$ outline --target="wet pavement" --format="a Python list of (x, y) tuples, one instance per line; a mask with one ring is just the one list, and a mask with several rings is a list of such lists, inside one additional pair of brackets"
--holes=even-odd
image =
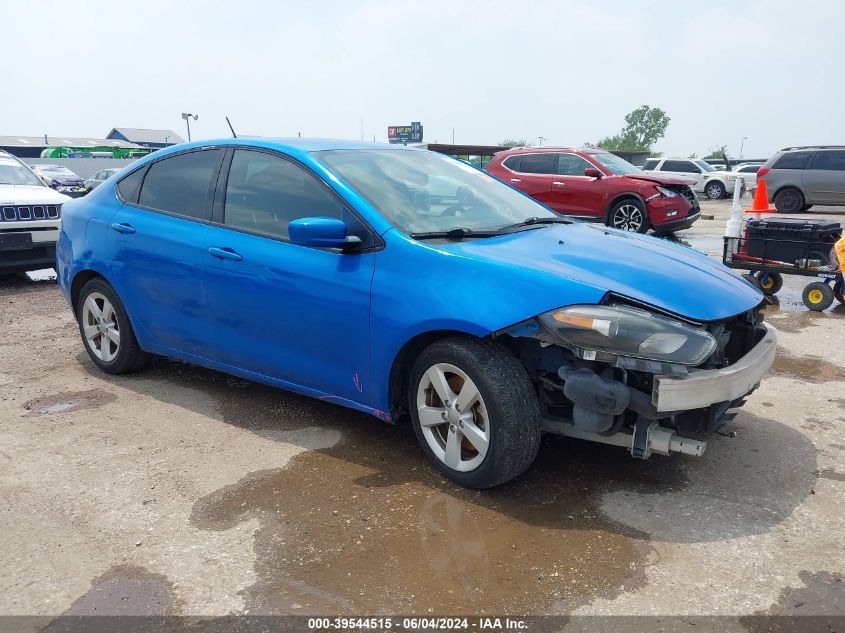
[[(6, 527), (0, 537), (0, 613), (11, 614), (506, 614), (727, 614), (742, 616), (845, 613), (843, 596), (845, 480), (845, 367), (843, 307), (812, 314), (800, 302), (800, 285), (789, 278), (777, 304), (765, 307), (766, 317), (782, 332), (778, 358), (770, 375), (730, 427), (738, 437), (713, 437), (703, 458), (663, 457), (634, 461), (624, 449), (545, 436), (536, 464), (518, 480), (492, 491), (469, 491), (453, 485), (428, 466), (408, 426), (391, 426), (359, 413), (175, 361), (159, 359), (138, 375), (113, 377), (100, 373), (83, 353), (71, 315), (49, 275), (0, 281), (0, 316), (8, 325), (0, 339), (6, 362), (0, 369), (0, 514)], [(721, 250), (720, 235), (689, 233), (679, 238), (712, 254)], [(755, 630), (758, 620), (737, 621), (740, 630)], [(35, 315), (28, 323), (14, 317), (23, 313)]]

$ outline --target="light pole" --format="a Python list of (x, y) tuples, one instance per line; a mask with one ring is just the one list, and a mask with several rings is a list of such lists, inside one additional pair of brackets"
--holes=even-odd
[(545, 139), (546, 141), (546, 137), (538, 136), (538, 142), (539, 140), (538, 147), (542, 147), (542, 143)]
[(184, 111), (181, 115), (184, 120), (186, 121), (188, 138), (188, 142), (191, 141), (190, 122), (189, 122), (192, 117), (195, 121), (198, 120), (198, 116), (190, 113), (184, 113)]
[(743, 157), (743, 153), (744, 143), (747, 139), (747, 137), (742, 137), (740, 153), (739, 157), (740, 161)]

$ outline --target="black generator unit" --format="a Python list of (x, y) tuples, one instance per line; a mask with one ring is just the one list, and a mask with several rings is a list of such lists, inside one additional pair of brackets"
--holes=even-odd
[(840, 222), (829, 220), (807, 220), (787, 218), (776, 218), (778, 219), (746, 220), (746, 234), (747, 255), (794, 264), (801, 260), (819, 260), (822, 266), (829, 263), (829, 254), (832, 247), (842, 233)]

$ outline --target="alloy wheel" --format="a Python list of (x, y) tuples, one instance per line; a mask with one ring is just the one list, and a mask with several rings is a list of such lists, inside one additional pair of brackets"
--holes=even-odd
[(116, 357), (120, 349), (120, 333), (115, 311), (110, 301), (102, 293), (94, 292), (88, 296), (83, 304), (82, 314), (83, 330), (87, 345), (95, 356), (106, 363), (113, 361)]
[(720, 199), (723, 197), (722, 193), (722, 189), (720, 185), (714, 183), (709, 185), (706, 189), (706, 194), (709, 199)]
[(642, 226), (644, 221), (642, 212), (636, 205), (630, 204), (623, 204), (615, 210), (613, 217), (613, 227), (619, 229), (630, 231), (639, 231)]
[(468, 472), (479, 467), (487, 454), (490, 442), (490, 425), (487, 410), (478, 388), (465, 372), (451, 364), (439, 363), (429, 368), (423, 375), (417, 390), (417, 406), (422, 434), (435, 456), (447, 466), (455, 471)]

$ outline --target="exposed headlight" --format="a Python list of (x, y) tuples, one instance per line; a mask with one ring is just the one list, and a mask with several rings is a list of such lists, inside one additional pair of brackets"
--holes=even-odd
[(663, 196), (670, 197), (677, 197), (679, 194), (676, 192), (666, 188), (656, 185), (655, 187), (658, 192)]
[(712, 335), (672, 319), (627, 306), (582, 305), (563, 308), (540, 315), (541, 322), (564, 341), (577, 348), (611, 353), (616, 355), (695, 366), (704, 361), (716, 349), (716, 341)]

